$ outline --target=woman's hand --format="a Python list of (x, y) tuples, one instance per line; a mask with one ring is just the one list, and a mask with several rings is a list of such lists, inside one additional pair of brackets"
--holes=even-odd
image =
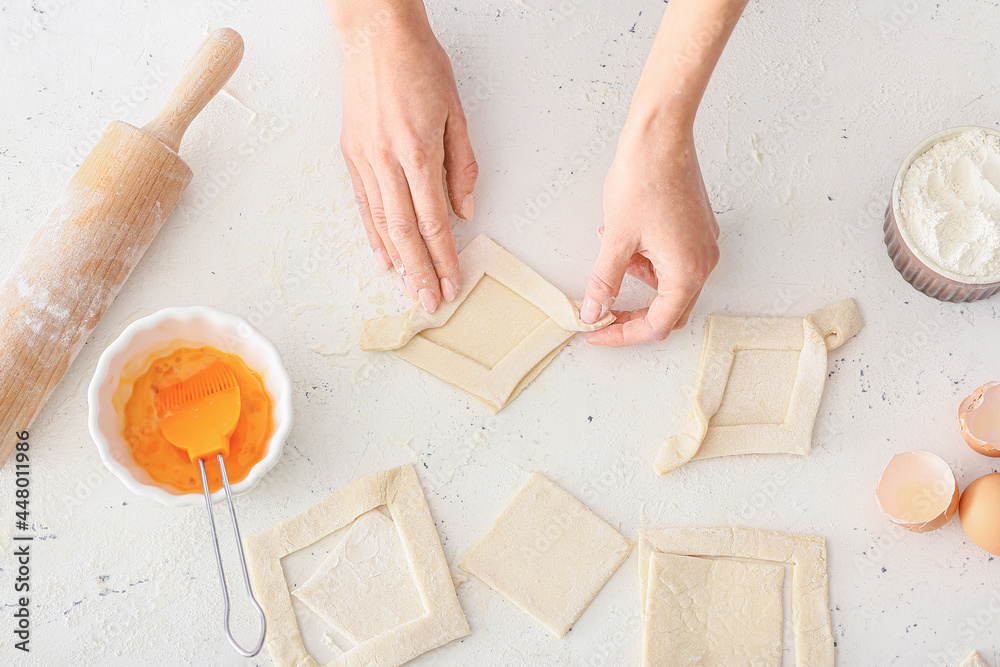
[(606, 179), (604, 193), (604, 225), (600, 254), (591, 276), (581, 315), (584, 322), (593, 323), (611, 310), (626, 272), (656, 289), (657, 295), (648, 308), (630, 312), (615, 312), (617, 319), (611, 326), (589, 334), (587, 340), (593, 344), (616, 347), (661, 340), (674, 330), (685, 326), (703, 285), (720, 258), (717, 242), (719, 228), (708, 198), (695, 151), (693, 137), (688, 128), (660, 127), (653, 121), (637, 127), (626, 127), (621, 136), (615, 158)]
[[(454, 300), (461, 288), (459, 265), (448, 216), (448, 199), (457, 215), (468, 220), (473, 214), (473, 190), (478, 171), (449, 58), (435, 38), (419, 0), (365, 3), (330, 0), (331, 14), (341, 33), (345, 58), (341, 146), (370, 245), (380, 269), (397, 268), (412, 298), (418, 299), (426, 310), (433, 313), (443, 299)], [(365, 12), (353, 15), (359, 4)]]
[(612, 307), (626, 272), (657, 289), (657, 295), (648, 308), (632, 312), (616, 312), (617, 321), (607, 328), (588, 334), (588, 342), (599, 345), (622, 346), (661, 340), (686, 324), (708, 275), (717, 265), (719, 228), (707, 195), (695, 150), (693, 135), (694, 118), (715, 66), (748, 0), (673, 0), (667, 5), (660, 27), (635, 92), (616, 155), (605, 182), (604, 201), (605, 226), (600, 251), (580, 314), (585, 323), (595, 323)]

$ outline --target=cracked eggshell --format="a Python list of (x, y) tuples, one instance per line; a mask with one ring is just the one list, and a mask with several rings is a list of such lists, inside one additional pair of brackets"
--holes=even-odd
[(981, 454), (991, 457), (1000, 457), (1000, 382), (990, 382), (978, 388), (961, 403), (959, 410), (959, 421), (963, 438), (971, 448)]
[(933, 453), (921, 451), (899, 453), (892, 457), (886, 466), (876, 487), (875, 494), (880, 511), (893, 523), (914, 532), (928, 532), (944, 526), (954, 515), (959, 506), (959, 488), (957, 480), (947, 463)]
[(991, 473), (976, 479), (968, 485), (962, 495), (959, 510), (960, 520), (967, 535), (977, 546), (994, 555), (1000, 555), (1000, 473)]

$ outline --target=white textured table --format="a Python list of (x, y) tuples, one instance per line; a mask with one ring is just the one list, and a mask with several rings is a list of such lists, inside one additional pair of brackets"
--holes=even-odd
[[(1000, 10), (993, 1), (752, 2), (720, 64), (696, 124), (701, 161), (723, 232), (721, 264), (706, 287), (690, 327), (661, 344), (623, 351), (591, 349), (578, 339), (514, 402), (495, 418), (466, 395), (390, 356), (358, 351), (358, 322), (404, 302), (401, 288), (373, 270), (338, 151), (340, 62), (334, 35), (319, 0), (286, 3), (228, 0), (201, 3), (17, 0), (0, 8), (0, 212), (0, 266), (11, 263), (108, 120), (120, 118), (140, 125), (156, 113), (188, 57), (209, 29), (230, 24), (247, 40), (245, 64), (189, 132), (181, 151), (196, 173), (193, 184), (33, 427), (33, 664), (242, 664), (221, 637), (219, 592), (203, 508), (169, 509), (133, 496), (102, 467), (86, 429), (85, 388), (100, 352), (129, 322), (164, 306), (206, 304), (248, 317), (277, 344), (295, 381), (296, 422), (279, 465), (237, 504), (245, 533), (258, 531), (303, 509), (363, 474), (415, 460), (450, 563), (455, 563), (533, 469), (550, 476), (629, 536), (642, 527), (737, 525), (822, 534), (828, 539), (833, 623), (840, 665), (950, 665), (973, 646), (995, 665), (1000, 575), (990, 557), (967, 541), (957, 520), (935, 533), (917, 536), (894, 529), (878, 514), (871, 491), (890, 454), (914, 448), (935, 451), (951, 463), (963, 486), (996, 466), (961, 443), (955, 416), (960, 397), (998, 376), (996, 300), (967, 306), (937, 303), (915, 292), (892, 270), (881, 242), (881, 221), (892, 176), (909, 147), (933, 131), (960, 124), (996, 125), (998, 61), (994, 41)], [(571, 295), (580, 296), (598, 248), (602, 180), (635, 82), (664, 6), (659, 0), (430, 2), (433, 22), (453, 61), (481, 169), (474, 222), (455, 225), (460, 245), (484, 231)], [(753, 457), (695, 462), (661, 479), (650, 468), (657, 445), (685, 419), (707, 313), (800, 315), (845, 296), (856, 296), (867, 324), (861, 335), (833, 354), (813, 452), (807, 458)], [(561, 641), (474, 579), (458, 588), (473, 634), (414, 662), (420, 665), (627, 665), (638, 663), (639, 635), (634, 554)], [(13, 474), (9, 464), (0, 475), (0, 602), (12, 601)], [(7, 611), (3, 614), (0, 663), (26, 662), (13, 651)], [(632, 284), (633, 303), (648, 295)]]

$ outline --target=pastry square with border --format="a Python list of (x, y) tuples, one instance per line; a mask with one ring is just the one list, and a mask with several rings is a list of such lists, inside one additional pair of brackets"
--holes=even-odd
[(408, 362), (473, 395), (496, 413), (521, 392), (552, 360), (577, 332), (597, 330), (613, 322), (615, 317), (609, 314), (594, 324), (583, 324), (576, 305), (560, 291), (487, 236), (479, 235), (459, 253), (463, 290), (453, 302), (442, 302), (433, 314), (429, 314), (417, 303), (405, 315), (384, 317), (363, 322), (360, 347), (364, 350), (388, 350)]
[(748, 528), (678, 528), (655, 531), (640, 531), (638, 542), (639, 591), (642, 610), (646, 608), (651, 555), (655, 552), (711, 558), (731, 558), (791, 564), (791, 619), (794, 638), (795, 660), (796, 667), (834, 667), (834, 643), (831, 624), (825, 540), (819, 536), (786, 534)]
[(691, 413), (682, 431), (668, 438), (661, 447), (654, 464), (657, 473), (662, 474), (672, 471), (691, 460), (743, 454), (780, 453), (805, 455), (811, 450), (812, 433), (827, 375), (827, 352), (837, 348), (861, 329), (861, 320), (854, 299), (846, 299), (818, 310), (803, 318), (710, 316), (700, 359), (697, 383)]
[[(285, 556), (314, 544), (328, 535), (351, 525), (364, 515), (384, 505), (389, 513), (407, 559), (410, 576), (426, 612), (419, 617), (402, 623), (354, 646), (327, 664), (331, 667), (377, 664), (381, 667), (397, 667), (428, 651), (469, 634), (470, 630), (458, 601), (450, 571), (444, 556), (439, 537), (413, 466), (405, 465), (360, 479), (299, 514), (247, 539), (248, 562), (255, 589), (268, 621), (267, 647), (274, 664), (280, 667), (313, 667), (317, 664), (303, 644), (281, 562)], [(373, 605), (385, 604), (385, 600), (370, 600)]]

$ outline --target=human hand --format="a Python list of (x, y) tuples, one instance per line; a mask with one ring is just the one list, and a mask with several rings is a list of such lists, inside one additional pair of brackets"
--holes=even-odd
[(615, 312), (616, 323), (587, 335), (588, 343), (617, 347), (662, 340), (672, 331), (685, 326), (705, 281), (720, 259), (717, 243), (719, 227), (709, 201), (698, 162), (690, 128), (655, 128), (648, 124), (638, 130), (627, 125), (619, 142), (615, 158), (605, 181), (604, 196), (605, 225), (603, 229), (601, 250), (591, 276), (581, 313), (584, 323), (594, 323), (611, 309), (626, 273), (657, 289), (657, 294), (648, 308), (629, 312)]
[(434, 36), (420, 2), (393, 0), (378, 17), (377, 23), (352, 20), (343, 7), (330, 8), (344, 41), (343, 119), (341, 146), (369, 243), (382, 270), (395, 266), (410, 294), (429, 312), (434, 312), (442, 300), (453, 301), (461, 289), (461, 274), (448, 216), (448, 198), (455, 213), (466, 220), (472, 217), (474, 207), (472, 194), (478, 170), (449, 59)]

